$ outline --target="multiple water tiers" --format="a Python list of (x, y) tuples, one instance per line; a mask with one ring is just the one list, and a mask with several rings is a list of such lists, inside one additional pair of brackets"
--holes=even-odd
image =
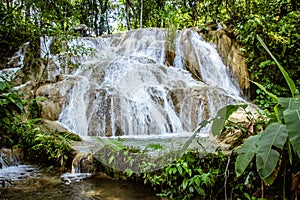
[(81, 45), (93, 49), (93, 53), (88, 56), (78, 56), (72, 61), (80, 66), (73, 71), (63, 67), (61, 61), (54, 55), (48, 54), (52, 39), (47, 37), (42, 42), (41, 57), (50, 56), (54, 62), (48, 67), (51, 71), (47, 74), (48, 78), (57, 81), (47, 85), (48, 89), (56, 90), (55, 94), (60, 96), (61, 110), (57, 121), (70, 130), (82, 136), (161, 135), (171, 133), (192, 132), (202, 120), (211, 118), (215, 115), (216, 111), (225, 105), (241, 101), (240, 90), (234, 75), (230, 74), (220, 58), (214, 45), (204, 41), (199, 34), (191, 30), (175, 31), (154, 28), (152, 29), (142, 29), (114, 35), (103, 38), (82, 38), (69, 42), (68, 46)]

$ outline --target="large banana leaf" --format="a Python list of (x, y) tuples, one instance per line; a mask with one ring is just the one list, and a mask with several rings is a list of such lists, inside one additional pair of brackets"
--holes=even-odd
[[(260, 176), (265, 182), (270, 179), (267, 179), (273, 172), (277, 165), (280, 155), (278, 151), (279, 149), (282, 150), (287, 139), (288, 135), (286, 128), (287, 127), (283, 124), (276, 123), (272, 123), (262, 132), (261, 133), (261, 137), (259, 142), (258, 147), (259, 148), (256, 156), (256, 165)], [(276, 147), (276, 149), (273, 148)]]
[(283, 113), (287, 129), (290, 142), (292, 145), (293, 149), (297, 154), (299, 158), (300, 156), (300, 108), (298, 109), (288, 109), (283, 112), (285, 113)]
[(291, 102), (291, 98), (285, 97), (279, 97), (278, 100), (278, 107), (277, 105), (278, 113), (278, 117), (280, 121), (283, 121), (284, 119), (283, 112), (291, 107), (290, 103), (291, 104), (290, 100)]
[(251, 136), (245, 140), (241, 147), (237, 152), (238, 152), (238, 155), (235, 164), (235, 171), (237, 176), (238, 176), (242, 175), (244, 171), (245, 171), (249, 164), (251, 162), (258, 150), (257, 144), (261, 136), (261, 134), (256, 134), (258, 135)]

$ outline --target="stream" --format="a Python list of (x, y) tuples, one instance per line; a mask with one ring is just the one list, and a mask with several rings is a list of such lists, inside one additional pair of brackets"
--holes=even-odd
[(61, 170), (51, 167), (47, 168), (23, 161), (24, 157), (23, 152), (19, 149), (0, 149), (0, 200), (42, 200), (47, 199), (58, 200), (62, 199), (83, 200), (97, 199), (106, 200), (124, 200), (147, 199), (152, 200), (159, 199), (155, 194), (151, 187), (147, 187), (143, 183), (130, 181), (117, 181), (101, 173), (92, 176), (90, 173), (66, 173), (62, 174)]
[[(136, 200), (140, 199), (147, 200), (161, 199), (157, 197), (150, 187), (143, 185), (143, 183), (127, 181), (117, 181), (100, 174), (94, 176), (83, 180), (74, 181), (70, 183), (65, 184), (59, 175), (52, 175), (44, 173), (40, 173), (38, 168), (35, 165), (34, 169), (36, 173), (35, 177), (29, 177), (16, 181), (10, 183), (6, 182), (7, 187), (0, 187), (0, 199), (7, 200), (32, 200), (46, 200), (44, 199), (63, 200), (69, 199), (76, 200)], [(30, 169), (34, 168), (31, 165)], [(1, 172), (4, 169), (0, 169)]]

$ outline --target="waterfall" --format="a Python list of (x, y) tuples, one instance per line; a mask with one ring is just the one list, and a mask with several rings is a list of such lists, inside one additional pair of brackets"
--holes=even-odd
[(187, 69), (190, 67), (183, 67), (186, 65), (192, 65), (196, 66), (196, 72), (198, 72), (201, 77), (202, 81), (211, 86), (217, 87), (226, 90), (226, 92), (235, 96), (239, 96), (241, 92), (238, 85), (237, 81), (232, 77), (227, 68), (223, 63), (221, 58), (218, 53), (215, 46), (211, 43), (205, 42), (201, 36), (195, 32), (190, 30), (184, 30), (179, 32), (176, 39), (176, 43), (174, 65), (175, 67)]
[(22, 150), (20, 149), (8, 149), (2, 148), (0, 151), (0, 188), (3, 187), (7, 187), (12, 186), (14, 181), (18, 181), (27, 178), (33, 178), (38, 176), (40, 172), (37, 166), (24, 164), (23, 165), (22, 160), (24, 160), (24, 155)]
[[(172, 48), (169, 48), (168, 30), (153, 28), (140, 29), (121, 34), (112, 35), (105, 38), (81, 38), (77, 40), (70, 41), (68, 45), (79, 44), (94, 49), (94, 55), (83, 57), (78, 57), (72, 61), (79, 63), (80, 67), (66, 73), (60, 83), (53, 83), (62, 97), (62, 110), (58, 120), (61, 124), (70, 130), (82, 136), (163, 135), (170, 133), (192, 132), (202, 120), (212, 118), (220, 108), (228, 104), (235, 103), (243, 100), (239, 97), (240, 91), (235, 80), (229, 73), (218, 54), (214, 45), (206, 42), (195, 32), (191, 30), (178, 31), (172, 40), (174, 44)], [(166, 65), (167, 53), (174, 54), (173, 66)], [(49, 48), (49, 44), (45, 42), (45, 48)], [(60, 73), (67, 70), (59, 70)]]

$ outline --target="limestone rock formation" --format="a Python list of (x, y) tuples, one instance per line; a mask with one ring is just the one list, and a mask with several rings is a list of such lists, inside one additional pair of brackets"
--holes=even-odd
[[(238, 56), (237, 49), (225, 33), (219, 32), (215, 34), (218, 39), (213, 39), (217, 44), (218, 49), (223, 50), (220, 54), (224, 56), (230, 70), (226, 69), (221, 61), (216, 64), (215, 60), (221, 60), (212, 45), (208, 44), (194, 31), (190, 29), (176, 32), (173, 47), (173, 55), (169, 59), (175, 59), (167, 63), (174, 63), (173, 67), (166, 65), (166, 45), (167, 41), (166, 34), (168, 30), (164, 29), (150, 28), (152, 29), (140, 29), (104, 38), (80, 38), (74, 42), (95, 49), (95, 55), (78, 58), (80, 67), (70, 70), (55, 60), (57, 55), (52, 55), (49, 61), (42, 80), (28, 89), (30, 93), (35, 92), (33, 95), (41, 99), (39, 102), (42, 109), (41, 118), (53, 121), (57, 120), (71, 131), (81, 135), (116, 136), (129, 134), (138, 135), (160, 134), (185, 131), (193, 131), (202, 120), (211, 118), (222, 106), (244, 100), (239, 97), (240, 93), (238, 85), (244, 90), (248, 89), (247, 81), (241, 79), (248, 76), (246, 72), (246, 66), (236, 60)], [(25, 70), (23, 78), (15, 80), (26, 80), (26, 73), (33, 73)], [(228, 75), (227, 71), (231, 71), (233, 76)], [(32, 82), (36, 81), (38, 77), (33, 77)], [(43, 66), (37, 71), (44, 71)], [(243, 77), (236, 81), (239, 76)]]

